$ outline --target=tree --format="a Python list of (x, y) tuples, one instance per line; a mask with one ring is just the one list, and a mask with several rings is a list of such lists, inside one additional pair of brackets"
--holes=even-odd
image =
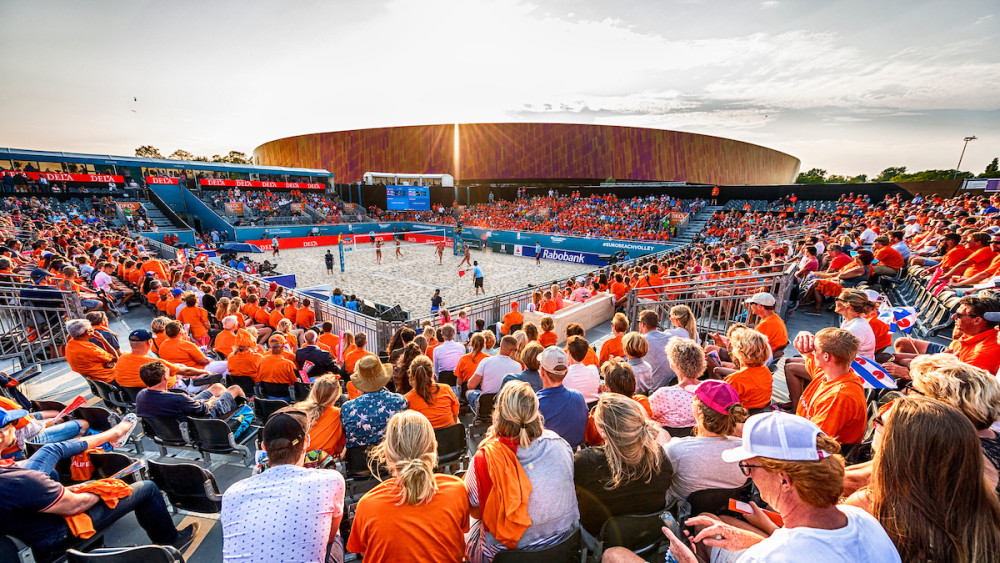
[(1000, 158), (994, 158), (989, 165), (985, 168), (985, 172), (978, 177), (985, 178), (995, 178), (1000, 176)]
[(238, 151), (230, 151), (227, 155), (221, 156), (217, 154), (210, 158), (211, 162), (216, 162), (236, 164), (252, 164), (252, 162), (245, 153)]
[(934, 180), (946, 180), (954, 178), (967, 178), (974, 177), (974, 174), (970, 172), (963, 172), (952, 169), (950, 170), (926, 170), (908, 174), (900, 174), (891, 178), (890, 181), (897, 182), (936, 181)]
[(876, 182), (888, 182), (893, 178), (900, 175), (905, 174), (906, 170), (905, 166), (900, 167), (890, 167), (885, 169), (876, 177), (871, 181)]
[(849, 178), (841, 175), (831, 175), (825, 179), (825, 183), (832, 183), (830, 184), (839, 183), (849, 183)]
[(193, 154), (185, 150), (181, 149), (177, 149), (167, 158), (171, 159), (191, 161), (195, 158)]
[(814, 168), (806, 172), (800, 173), (797, 178), (795, 184), (821, 184), (825, 182), (826, 170)]
[(867, 183), (868, 179), (866, 174), (860, 174), (853, 177), (848, 178), (847, 183)]
[(135, 156), (143, 158), (153, 158), (162, 159), (164, 158), (158, 149), (150, 145), (144, 145), (139, 147), (135, 151)]

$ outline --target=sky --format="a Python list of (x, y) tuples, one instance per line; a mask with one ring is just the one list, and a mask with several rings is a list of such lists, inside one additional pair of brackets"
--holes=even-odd
[(966, 136), (972, 136), (961, 167), (979, 174), (1000, 151), (1000, 5), (994, 0), (913, 1), (669, 0), (363, 0), (210, 1), (0, 0), (0, 147), (131, 155), (140, 144), (157, 146), (165, 156), (177, 149), (208, 156), (238, 150), (250, 154), (257, 145), (281, 137), (317, 132), (385, 126), (477, 122), (563, 122), (650, 127), (714, 135), (758, 144), (800, 157), (803, 170), (820, 167), (832, 174), (873, 176), (890, 165), (914, 170), (955, 168)]

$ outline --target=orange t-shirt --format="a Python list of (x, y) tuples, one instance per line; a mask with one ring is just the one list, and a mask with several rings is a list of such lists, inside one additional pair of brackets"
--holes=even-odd
[(105, 367), (106, 364), (114, 360), (115, 356), (107, 350), (89, 341), (83, 341), (72, 339), (66, 344), (65, 357), (72, 370), (86, 377), (105, 382), (112, 382), (114, 378), (114, 367)]
[(229, 357), (227, 361), (228, 370), (231, 375), (250, 377), (256, 382), (260, 382), (260, 367), (263, 357), (260, 353), (252, 350), (247, 350), (242, 352), (238, 351)]
[(194, 307), (184, 306), (177, 315), (177, 320), (183, 324), (189, 325), (193, 338), (200, 338), (208, 333), (209, 329), (205, 325), (209, 322), (208, 318), (208, 314), (206, 310), (197, 306)]
[(554, 331), (543, 331), (539, 336), (539, 343), (544, 347), (555, 345), (558, 341), (558, 337)]
[[(428, 503), (417, 505), (399, 504), (395, 478), (386, 480), (364, 495), (359, 502), (346, 549), (352, 553), (363, 554), (366, 561), (426, 561), (458, 563), (465, 560), (465, 544), (464, 533), (469, 530), (470, 507), (466, 488), (463, 480), (450, 475), (434, 474), (439, 489)], [(428, 533), (427, 524), (433, 521), (434, 533)]]
[(505, 335), (509, 334), (512, 326), (520, 324), (523, 324), (523, 314), (518, 311), (512, 311), (504, 315), (501, 330), (501, 334)]
[(623, 358), (625, 357), (622, 341), (624, 335), (618, 335), (604, 341), (598, 358), (599, 365), (603, 365), (611, 356), (615, 356)]
[(762, 320), (755, 326), (755, 330), (764, 335), (767, 339), (773, 353), (777, 353), (777, 351), (782, 349), (789, 343), (787, 328), (780, 316), (776, 314), (772, 315)]
[(252, 338), (249, 332), (238, 328), (236, 334), (228, 330), (224, 330), (217, 335), (214, 342), (213, 349), (220, 353), (225, 357), (228, 357), (235, 349), (235, 344), (239, 335), (242, 334), (248, 338)]
[(143, 276), (147, 272), (153, 272), (155, 277), (161, 280), (168, 280), (168, 278), (164, 264), (160, 260), (152, 259), (154, 260), (149, 260), (142, 264), (142, 265), (139, 269)]
[(655, 274), (650, 274), (640, 277), (636, 285), (637, 291), (636, 297), (642, 299), (657, 299), (660, 289), (652, 289), (664, 285), (664, 282), (662, 278)]
[(319, 342), (329, 346), (335, 358), (336, 358), (336, 352), (339, 342), (339, 336), (335, 334), (331, 333), (323, 333), (319, 335)]
[(342, 451), (346, 442), (340, 419), (340, 408), (329, 405), (317, 419), (309, 432), (311, 448), (321, 450), (335, 457)]
[(190, 367), (201, 367), (207, 364), (207, 358), (203, 352), (192, 342), (180, 336), (173, 338), (167, 338), (160, 346), (158, 355), (162, 358), (172, 362)]
[[(592, 411), (588, 416), (585, 432), (585, 440), (588, 445), (593, 446), (597, 446), (603, 444), (604, 440), (600, 435), (596, 427), (596, 422)], [(645, 411), (647, 418), (652, 419), (652, 411), (650, 406), (648, 397), (644, 395), (638, 394), (632, 396), (632, 399), (639, 403)]]
[(951, 268), (957, 265), (971, 254), (971, 251), (964, 245), (958, 245), (944, 255), (941, 262), (941, 267), (946, 270)]
[(598, 357), (597, 353), (592, 348), (588, 348), (587, 353), (582, 363), (585, 365), (597, 367), (599, 368)]
[(284, 317), (279, 309), (276, 308), (269, 313), (268, 324), (272, 329), (277, 329), (278, 324)]
[(168, 369), (167, 388), (172, 388), (176, 384), (177, 374), (180, 366), (166, 360), (153, 358), (146, 355), (131, 353), (123, 353), (119, 358), (115, 366), (114, 373), (114, 379), (117, 384), (124, 387), (133, 387), (144, 388), (148, 386), (141, 380), (139, 373), (141, 367), (149, 363), (158, 362), (162, 363)]
[(997, 341), (996, 331), (988, 329), (974, 335), (957, 338), (947, 347), (946, 351), (954, 354), (963, 362), (985, 370), (994, 375), (1000, 368), (1000, 345)]
[(352, 381), (348, 381), (346, 388), (348, 396), (348, 400), (352, 400), (362, 395), (361, 393), (355, 386)]
[(357, 363), (362, 358), (367, 355), (375, 355), (364, 349), (355, 349), (355, 350), (344, 356), (345, 368), (349, 374), (353, 374)]
[(267, 354), (262, 360), (259, 367), (259, 381), (279, 384), (292, 385), (298, 380), (297, 376), (296, 365), (281, 355)]
[(877, 314), (874, 314), (867, 319), (875, 337), (875, 351), (877, 352), (882, 350), (892, 344), (892, 335), (890, 331), (890, 327), (885, 323), (877, 318)]
[(258, 307), (258, 309), (254, 312), (253, 319), (255, 323), (263, 325), (268, 327), (270, 320), (270, 314), (266, 309), (262, 307)]
[(966, 258), (973, 262), (964, 271), (962, 275), (965, 277), (972, 277), (986, 270), (989, 266), (995, 254), (990, 247), (984, 247), (977, 250)]
[(170, 299), (169, 299), (164, 303), (164, 307), (162, 310), (170, 316), (173, 317), (177, 314), (178, 308), (184, 303), (180, 297), (175, 297)]
[(154, 333), (153, 344), (153, 352), (159, 355), (159, 352), (162, 345), (167, 339), (165, 332)]
[(480, 362), (488, 357), (488, 355), (482, 352), (481, 352), (473, 358), (468, 354), (463, 355), (459, 360), (454, 371), (457, 381), (468, 381), (474, 374)]
[[(854, 444), (862, 442), (867, 426), (866, 404), (861, 378), (852, 372), (830, 381), (825, 373), (819, 373), (803, 392), (795, 414), (812, 420), (826, 434), (842, 444)], [(817, 373), (811, 355), (806, 358), (807, 371), (811, 374)]]
[(628, 291), (628, 287), (623, 283), (615, 281), (617, 282), (612, 283), (610, 287), (610, 291), (614, 296), (616, 302), (622, 299), (626, 295)]
[(430, 404), (413, 389), (404, 396), (409, 404), (409, 409), (419, 412), (427, 418), (435, 429), (446, 427), (455, 424), (459, 410), (459, 402), (450, 386), (442, 384), (433, 384), (437, 391), (431, 390), (435, 393)]
[(294, 323), (307, 329), (313, 327), (315, 323), (315, 314), (312, 309), (305, 307), (298, 309)]
[(737, 391), (742, 405), (748, 409), (762, 408), (771, 403), (773, 377), (767, 366), (758, 366), (756, 367), (745, 367), (727, 376), (724, 381), (729, 384)]
[(296, 321), (296, 317), (299, 309), (292, 305), (287, 305), (283, 310), (283, 315), (294, 324)]
[(883, 265), (897, 270), (904, 266), (904, 260), (901, 254), (894, 248), (887, 246), (874, 252), (875, 258)]
[(556, 304), (553, 299), (543, 302), (539, 310), (540, 313), (547, 314), (552, 314), (556, 312), (557, 308)]

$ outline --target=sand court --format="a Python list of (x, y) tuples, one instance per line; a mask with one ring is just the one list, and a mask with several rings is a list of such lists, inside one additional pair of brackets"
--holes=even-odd
[[(374, 248), (366, 244), (358, 244), (356, 249), (345, 252), (347, 270), (341, 274), (337, 247), (332, 247), (283, 249), (279, 258), (271, 258), (269, 252), (254, 257), (258, 260), (267, 259), (277, 265), (277, 271), (283, 274), (296, 274), (299, 288), (327, 284), (342, 290), (346, 294), (392, 306), (397, 304), (414, 316), (422, 316), (430, 313), (430, 300), (436, 289), (440, 289), (445, 308), (456, 312), (458, 305), (476, 299), (472, 272), (466, 264), (461, 267), (466, 273), (460, 277), (458, 265), (463, 256), (453, 256), (451, 247), (444, 250), (443, 264), (439, 265), (435, 247), (430, 244), (405, 243), (401, 245), (402, 258), (395, 257), (395, 246), (391, 242), (382, 247), (382, 263), (378, 266)], [(530, 284), (547, 286), (552, 281), (593, 271), (595, 266), (543, 260), (537, 267), (534, 258), (526, 258), (484, 250), (471, 250), (471, 260), (479, 262), (484, 274), (484, 287), (488, 296), (523, 288)], [(327, 274), (324, 257), (328, 248), (336, 255), (334, 274)]]

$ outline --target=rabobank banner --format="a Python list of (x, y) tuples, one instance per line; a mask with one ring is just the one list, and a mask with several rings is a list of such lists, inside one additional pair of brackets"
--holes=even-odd
[[(565, 262), (598, 266), (606, 265), (608, 263), (601, 260), (598, 254), (547, 248), (541, 248), (541, 258), (545, 260), (551, 260)], [(514, 250), (514, 255), (528, 257), (536, 257), (535, 246), (515, 245)]]

